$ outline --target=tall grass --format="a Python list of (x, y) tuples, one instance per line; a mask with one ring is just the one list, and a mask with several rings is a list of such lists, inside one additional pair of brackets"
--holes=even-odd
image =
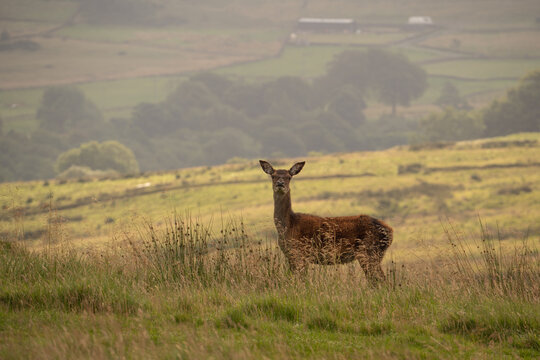
[(276, 280), (284, 276), (285, 268), (275, 245), (267, 241), (251, 239), (242, 221), (233, 219), (223, 220), (220, 233), (213, 233), (211, 224), (201, 223), (188, 215), (184, 217), (175, 214), (165, 222), (164, 227), (158, 228), (147, 222), (145, 227), (138, 229), (136, 237), (125, 235), (136, 265), (136, 270), (153, 284), (192, 286), (210, 286), (216, 283), (241, 284), (260, 282), (260, 286), (271, 286)]
[[(0, 243), (0, 340), (0, 358), (14, 358), (6, 355), (28, 353), (37, 357), (72, 357), (102, 354), (135, 358), (157, 357), (330, 358), (386, 358), (390, 357), (423, 358), (500, 357), (501, 352), (509, 356), (534, 358), (540, 355), (539, 272), (539, 252), (527, 242), (510, 251), (500, 236), (495, 241), (482, 223), (477, 247), (450, 224), (445, 226), (450, 244), (432, 262), (431, 271), (423, 264), (388, 262), (386, 285), (376, 288), (368, 286), (359, 265), (337, 266), (310, 266), (304, 274), (293, 274), (287, 268), (284, 257), (274, 243), (253, 238), (240, 220), (223, 220), (221, 230), (213, 232), (210, 226), (190, 217), (174, 215), (161, 226), (146, 223), (132, 234), (126, 234), (117, 252), (83, 254), (67, 250), (32, 252), (15, 243)], [(54, 337), (61, 351), (45, 346)], [(124, 346), (117, 346), (110, 338), (121, 339)], [(91, 341), (82, 341), (88, 333)], [(53, 315), (43, 318), (45, 312)]]
[(451, 247), (451, 260), (457, 280), (464, 288), (491, 292), (497, 295), (502, 295), (538, 301), (540, 300), (540, 258), (537, 244), (530, 244), (527, 234), (519, 243), (505, 244), (500, 231), (498, 227), (495, 235), (479, 218), (480, 235), (471, 239), (466, 239), (463, 233), (450, 223), (443, 224), (443, 228)]

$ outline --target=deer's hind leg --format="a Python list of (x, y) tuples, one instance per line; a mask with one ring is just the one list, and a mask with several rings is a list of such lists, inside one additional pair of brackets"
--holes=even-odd
[(371, 286), (374, 286), (386, 280), (386, 277), (383, 270), (381, 265), (382, 257), (377, 254), (369, 254), (365, 253), (358, 255), (357, 259), (365, 274), (368, 281)]

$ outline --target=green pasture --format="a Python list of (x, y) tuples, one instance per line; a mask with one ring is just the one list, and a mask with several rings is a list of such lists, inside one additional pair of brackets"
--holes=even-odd
[(212, 38), (217, 38), (247, 42), (253, 41), (266, 42), (272, 42), (280, 40), (286, 36), (285, 31), (274, 28), (233, 28), (229, 27), (217, 28), (208, 27), (202, 28), (188, 25), (184, 26), (149, 27), (121, 26), (96, 25), (84, 24), (76, 24), (64, 27), (54, 32), (54, 36), (79, 40), (98, 42), (127, 43), (136, 43), (140, 45), (155, 47), (161, 46), (180, 47), (188, 45), (202, 47), (206, 47), (205, 42)]
[(540, 57), (540, 29), (533, 29), (518, 31), (503, 31), (477, 32), (461, 32), (444, 34), (427, 39), (421, 44), (439, 48), (463, 51), (483, 56), (516, 58), (521, 57), (525, 58), (536, 57)]
[(55, 23), (17, 20), (6, 20), (0, 19), (0, 28), (3, 31), (7, 31), (11, 37), (25, 36), (39, 34), (50, 30), (60, 25)]
[(414, 105), (421, 104), (434, 104), (439, 97), (444, 86), (447, 82), (453, 84), (458, 89), (459, 95), (465, 98), (473, 98), (480, 95), (486, 94), (489, 98), (493, 98), (493, 93), (497, 96), (504, 94), (504, 92), (510, 88), (515, 87), (517, 83), (515, 80), (479, 80), (455, 79), (442, 76), (428, 76), (428, 88), (424, 94), (413, 102)]
[[(343, 45), (338, 46), (328, 45), (316, 45), (312, 46), (287, 46), (280, 56), (244, 64), (229, 66), (216, 70), (217, 73), (247, 78), (268, 78), (284, 76), (298, 76), (306, 78), (313, 78), (321, 76), (325, 74), (327, 64), (338, 54), (346, 50), (362, 50), (366, 47), (359, 47)], [(403, 54), (409, 58), (412, 62), (419, 62), (431, 59), (437, 57), (437, 54), (430, 50), (411, 48), (396, 48), (395, 51)]]
[(54, 36), (74, 39), (101, 42), (123, 43), (137, 40), (139, 36), (145, 35), (147, 36), (156, 35), (160, 31), (153, 28), (146, 29), (142, 27), (120, 26), (95, 25), (85, 24), (77, 24), (62, 28), (54, 32)]
[(31, 21), (55, 23), (61, 23), (69, 19), (70, 16), (73, 15), (78, 8), (79, 4), (77, 2), (64, 0), (41, 1), (35, 0), (3, 0), (0, 4), (0, 13), (2, 18), (6, 19), (24, 21)]
[(299, 76), (305, 78), (313, 78), (323, 75), (326, 71), (326, 66), (337, 54), (349, 48), (344, 46), (327, 46), (305, 47), (291, 47), (289, 46), (278, 56), (263, 60), (225, 67), (215, 71), (220, 74), (236, 76), (244, 78), (253, 78), (257, 79), (272, 78), (286, 76)]
[(406, 38), (410, 36), (410, 34), (399, 32), (382, 32), (378, 33), (374, 32), (360, 32), (362, 33), (344, 34), (299, 34), (299, 40), (316, 45), (321, 44), (330, 45), (328, 44), (341, 45), (353, 45), (357, 46), (368, 45), (383, 45), (392, 43)]
[(529, 72), (536, 70), (540, 67), (540, 59), (509, 59), (505, 60), (489, 59), (471, 59), (469, 60), (455, 60), (435, 63), (425, 64), (424, 69), (432, 76), (446, 76), (467, 79), (477, 79), (481, 80), (494, 79), (503, 79), (505, 78), (517, 80)]
[[(76, 85), (85, 95), (91, 101), (97, 105), (106, 119), (117, 117), (129, 117), (134, 106), (142, 102), (155, 103), (162, 101), (175, 89), (182, 80), (182, 76), (172, 77), (147, 77), (85, 83)], [(40, 105), (44, 88), (8, 90), (0, 90), (0, 115), (4, 120), (4, 131), (30, 132), (38, 127), (35, 116)]]

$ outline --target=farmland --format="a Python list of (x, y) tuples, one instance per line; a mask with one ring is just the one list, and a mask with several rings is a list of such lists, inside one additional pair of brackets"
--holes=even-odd
[[(0, 113), (6, 129), (27, 134), (37, 127), (35, 116), (44, 87), (62, 84), (77, 84), (108, 118), (127, 116), (139, 102), (160, 102), (183, 79), (197, 71), (214, 71), (251, 82), (282, 76), (298, 76), (309, 79), (322, 75), (334, 56), (345, 49), (377, 46), (400, 52), (426, 69), (431, 85), (451, 80), (464, 97), (477, 107), (482, 106), (501, 95), (521, 77), (540, 66), (540, 60), (536, 46), (540, 33), (533, 15), (538, 12), (538, 2), (525, 0), (511, 6), (500, 0), (460, 2), (458, 6), (448, 6), (426, 1), (406, 2), (402, 4), (370, 4), (369, 9), (343, 0), (331, 10), (321, 1), (280, 3), (264, 2), (256, 6), (243, 0), (238, 0), (225, 7), (178, 5), (167, 10), (173, 14), (183, 14), (191, 22), (161, 26), (88, 24), (78, 18), (76, 2), (66, 1), (10, 1), (2, 2), (0, 24), (14, 39), (23, 38), (36, 42), (41, 48), (32, 52), (20, 51), (0, 52), (0, 73), (2, 77), (0, 99)], [(294, 31), (294, 21), (300, 16), (344, 16), (355, 17), (362, 24), (368, 24), (367, 29), (358, 34), (307, 34), (308, 47), (288, 43), (289, 34)], [(431, 14), (439, 28), (435, 30), (411, 32), (377, 27), (372, 24), (403, 25), (407, 16), (416, 12)], [(426, 114), (441, 88), (432, 86), (404, 114), (411, 117)], [(370, 99), (368, 114), (379, 114), (385, 109)]]
[[(334, 267), (311, 267), (305, 277), (289, 274), (275, 242), (270, 182), (255, 160), (116, 179), (8, 183), (0, 185), (1, 228), (0, 269), (0, 357), (5, 358), (37, 357), (46, 358), (112, 357), (155, 358), (169, 357), (318, 358), (443, 358), (472, 357), (476, 358), (539, 357), (540, 326), (538, 253), (540, 229), (538, 225), (540, 137), (536, 134), (520, 134), (500, 138), (425, 146), (395, 148), (378, 152), (348, 153), (309, 157), (303, 172), (292, 180), (293, 209), (327, 216), (366, 213), (382, 218), (395, 228), (395, 239), (383, 263), (389, 285), (378, 288), (369, 288), (357, 264)], [(296, 159), (274, 160), (276, 167), (289, 167)], [(209, 247), (208, 256), (197, 251)]]

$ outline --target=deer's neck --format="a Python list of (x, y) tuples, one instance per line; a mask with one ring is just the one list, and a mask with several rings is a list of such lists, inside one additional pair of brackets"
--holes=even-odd
[(278, 230), (278, 232), (284, 232), (281, 235), (290, 227), (291, 221), (291, 217), (293, 213), (291, 205), (291, 200), (290, 191), (285, 194), (274, 193), (274, 219), (276, 227)]

